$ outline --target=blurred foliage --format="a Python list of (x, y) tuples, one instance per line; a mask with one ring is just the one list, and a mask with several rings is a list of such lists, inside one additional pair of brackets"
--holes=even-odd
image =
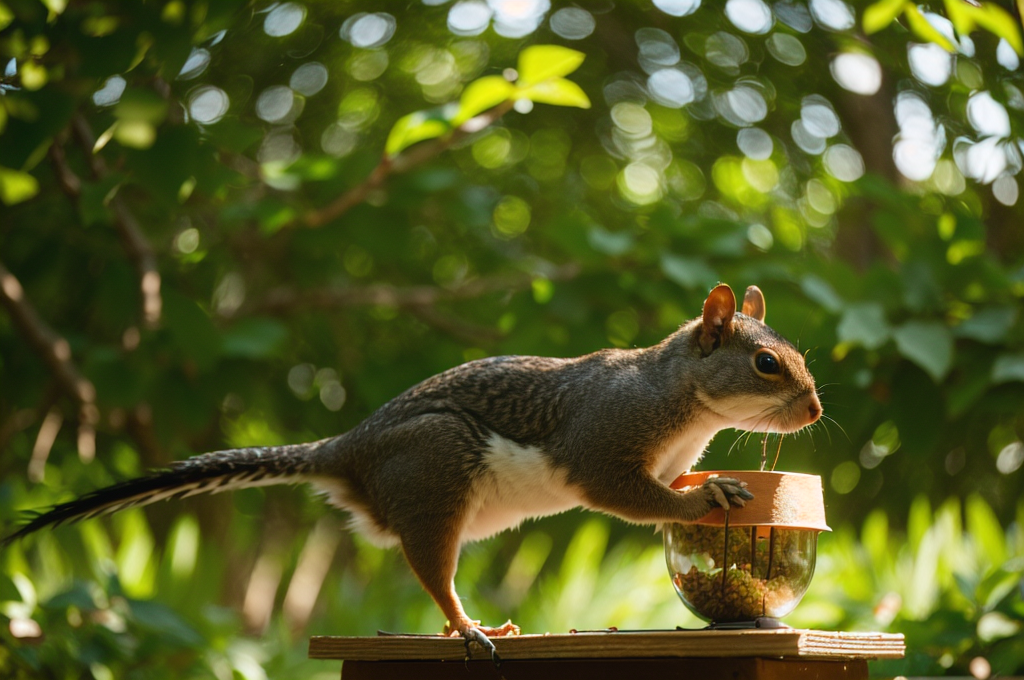
[[(833, 534), (822, 538), (819, 573), (791, 624), (904, 631), (912, 651), (904, 663), (877, 666), (878, 673), (964, 672), (977, 657), (999, 672), (1021, 672), (1024, 385), (1024, 233), (1019, 189), (1024, 101), (1019, 17), (995, 3), (881, 1), (852, 8), (841, 0), (609, 3), (597, 8), (495, 0), (410, 3), (400, 11), (366, 2), (153, 2), (0, 0), (0, 340), (0, 520), (68, 498), (175, 459), (225, 447), (310, 440), (342, 432), (413, 383), (467, 359), (506, 353), (572, 356), (606, 347), (652, 345), (698, 312), (707, 289), (719, 280), (765, 290), (769, 323), (806, 350), (830, 420), (782, 443), (780, 468), (823, 475)], [(34, 537), (0, 556), (0, 671), (6, 677), (173, 677), (325, 677), (336, 672), (304, 660), (304, 635), (440, 630), (439, 614), (395, 552), (380, 552), (337, 530), (338, 519), (299, 489), (272, 488), (163, 505)], [(469, 613), (494, 622), (512, 616), (526, 631), (697, 624), (673, 598), (657, 540), (646, 530), (572, 512), (465, 549), (458, 578)], [(702, 466), (727, 469), (757, 466), (762, 439), (722, 433)]]

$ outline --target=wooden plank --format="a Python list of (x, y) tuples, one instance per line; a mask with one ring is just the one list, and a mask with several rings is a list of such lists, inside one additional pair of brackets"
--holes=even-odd
[(345, 661), (342, 670), (342, 680), (489, 680), (501, 677), (507, 680), (558, 680), (581, 677), (591, 680), (620, 680), (624, 678), (649, 677), (661, 680), (690, 680), (697, 677), (706, 680), (866, 680), (868, 676), (867, 662), (863, 660), (845, 661), (831, 661), (800, 659), (733, 658), (729, 659), (687, 658), (667, 659), (636, 659), (573, 660), (565, 659), (504, 661), (498, 674), (490, 661), (457, 662), (453, 661)]
[[(844, 659), (902, 658), (905, 652), (904, 637), (898, 634), (796, 630), (752, 630), (651, 631), (583, 632), (575, 634), (524, 635), (491, 639), (502, 659), (617, 658), (685, 657), (702, 658), (754, 657)], [(461, 661), (467, 657), (462, 639), (437, 636), (391, 635), (375, 637), (341, 637), (323, 636), (310, 638), (309, 658), (368, 661), (389, 660), (438, 660)], [(471, 658), (485, 658), (486, 654), (475, 643), (471, 648)]]

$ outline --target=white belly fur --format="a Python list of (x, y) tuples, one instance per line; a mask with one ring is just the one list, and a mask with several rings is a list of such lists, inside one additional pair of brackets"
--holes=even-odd
[(495, 434), (490, 437), (484, 459), (488, 469), (475, 483), (462, 538), (463, 543), (486, 538), (506, 529), (518, 526), (526, 519), (557, 514), (581, 505), (581, 493), (567, 482), (565, 472), (551, 465), (547, 456), (537, 447), (523, 446)]
[(399, 544), (399, 537), (392, 532), (381, 529), (364, 507), (352, 501), (348, 485), (345, 481), (338, 478), (324, 478), (310, 480), (314, 488), (326, 495), (330, 504), (351, 513), (348, 523), (348, 528), (364, 537), (372, 544), (382, 548), (392, 547)]
[[(565, 472), (551, 465), (548, 457), (537, 447), (523, 446), (495, 434), (489, 440), (484, 460), (488, 468), (476, 482), (468, 502), (467, 519), (461, 538), (462, 543), (483, 539), (519, 525), (525, 520), (557, 514), (583, 505), (583, 497), (580, 491), (568, 483)], [(656, 459), (651, 473), (667, 486), (680, 474), (690, 469), (700, 458), (718, 428), (714, 422), (699, 422), (691, 425), (685, 432), (668, 442)], [(364, 509), (351, 501), (347, 485), (335, 477), (313, 480), (313, 485), (326, 494), (333, 505), (351, 512), (349, 527), (380, 547), (395, 546), (399, 540), (394, 533), (382, 530)]]
[(713, 418), (703, 418), (696, 422), (692, 423), (681, 433), (667, 443), (656, 457), (651, 471), (652, 475), (664, 484), (669, 485), (681, 474), (690, 470), (701, 458), (711, 440), (720, 428)]

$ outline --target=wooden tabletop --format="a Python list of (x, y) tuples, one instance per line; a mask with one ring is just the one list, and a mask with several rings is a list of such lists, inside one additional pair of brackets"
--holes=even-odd
[[(904, 635), (869, 632), (837, 632), (792, 629), (752, 630), (676, 630), (583, 632), (567, 634), (526, 635), (492, 638), (498, 653), (504, 659), (639, 658), (724, 658), (751, 657), (864, 660), (902, 658), (905, 652)], [(353, 661), (442, 660), (463, 661), (466, 657), (466, 648), (462, 639), (420, 635), (384, 635), (371, 637), (316, 636), (310, 639), (309, 658)], [(471, 645), (473, 658), (486, 658), (486, 653), (476, 645)]]

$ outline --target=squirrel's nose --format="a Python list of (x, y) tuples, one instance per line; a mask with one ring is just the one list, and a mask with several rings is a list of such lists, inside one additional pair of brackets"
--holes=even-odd
[(816, 422), (822, 414), (822, 409), (818, 396), (812, 393), (808, 405), (809, 424)]

